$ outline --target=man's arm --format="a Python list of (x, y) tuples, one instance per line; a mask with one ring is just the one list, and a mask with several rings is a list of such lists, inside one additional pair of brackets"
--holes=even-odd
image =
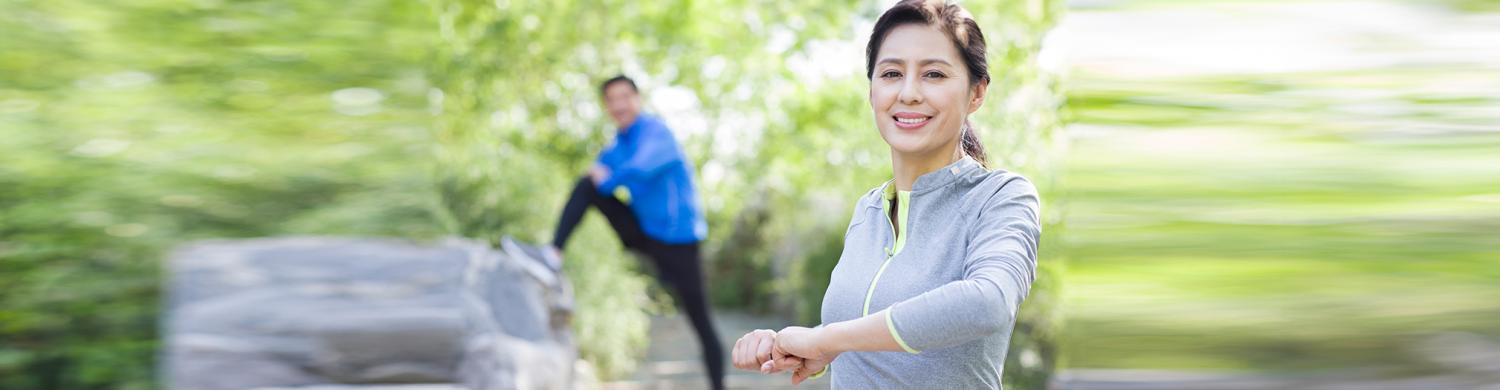
[(638, 145), (629, 157), (606, 172), (603, 180), (598, 182), (597, 187), (600, 193), (610, 193), (619, 185), (655, 175), (662, 169), (669, 166), (675, 162), (679, 162), (681, 155), (675, 140), (670, 132), (664, 128), (648, 128), (643, 126), (632, 131), (645, 131), (637, 141)]

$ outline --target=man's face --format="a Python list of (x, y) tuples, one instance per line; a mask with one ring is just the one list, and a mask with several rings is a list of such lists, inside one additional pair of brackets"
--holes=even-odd
[(619, 128), (624, 128), (633, 123), (640, 111), (641, 104), (638, 92), (627, 82), (614, 82), (605, 87), (603, 99), (606, 110)]

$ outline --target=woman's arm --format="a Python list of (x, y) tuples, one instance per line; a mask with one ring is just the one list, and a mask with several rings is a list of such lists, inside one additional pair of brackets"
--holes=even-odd
[(887, 310), (852, 320), (838, 322), (815, 328), (790, 327), (777, 333), (777, 343), (788, 353), (806, 358), (819, 358), (836, 355), (843, 352), (854, 351), (905, 351), (889, 330), (887, 324)]
[(889, 308), (867, 316), (814, 329), (792, 327), (777, 333), (777, 345), (791, 355), (807, 358), (830, 357), (846, 351), (903, 351), (915, 353), (925, 349), (947, 347), (980, 338), (1004, 329), (1012, 321), (1033, 280), (1040, 231), (1039, 206), (1035, 190), (1027, 181), (1014, 182), (986, 202), (969, 243), (964, 277), (893, 305)]
[(959, 279), (893, 305), (887, 309), (891, 331), (913, 352), (956, 345), (984, 337), (1009, 328), (1013, 323), (1022, 301), (1027, 296), (1034, 277), (1041, 230), (1039, 213), (1040, 205), (1035, 188), (1022, 178), (1008, 183), (983, 204), (967, 241), (964, 275)]

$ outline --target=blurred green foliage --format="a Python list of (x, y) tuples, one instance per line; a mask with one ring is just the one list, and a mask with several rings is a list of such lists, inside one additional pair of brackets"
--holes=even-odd
[[(883, 5), (865, 2), (631, 1), (561, 2), (431, 0), (358, 2), (130, 0), (106, 4), (0, 0), (0, 130), (0, 285), (0, 388), (151, 388), (157, 341), (160, 260), (169, 247), (192, 239), (293, 234), (371, 235), (425, 238), (454, 234), (493, 240), (505, 234), (546, 242), (568, 186), (613, 133), (597, 102), (597, 81), (622, 72), (638, 79), (653, 110), (667, 117), (697, 167), (710, 225), (708, 276), (715, 304), (793, 316), (812, 324), (856, 196), (890, 178), (887, 149), (871, 126), (862, 61), (863, 40)], [(995, 80), (987, 106), (976, 118), (996, 166), (1028, 174), (1047, 193), (1048, 243), (1061, 231), (1053, 196), (1059, 97), (1056, 80), (1035, 65), (1041, 35), (1059, 16), (1061, 0), (968, 4), (989, 35)], [(589, 217), (568, 251), (566, 270), (578, 288), (577, 336), (583, 356), (608, 377), (631, 371), (645, 344), (650, 312), (669, 309), (599, 217)], [(1053, 366), (1059, 317), (1054, 305), (1062, 259), (1054, 245), (1045, 244), (1043, 266), (1016, 337), (1007, 378), (1015, 388), (1041, 388)]]
[(0, 141), (0, 343), (0, 389), (152, 388), (157, 343), (160, 261), (170, 246), (192, 239), (300, 234), (367, 235), (433, 237), (443, 232), (431, 219), (434, 200), (427, 162), (431, 154), (423, 61), (432, 27), (426, 6), (398, 1), (348, 3), (268, 1), (149, 1), (93, 2), (4, 0), (0, 5)]
[[(1494, 157), (1500, 141), (1493, 133), (1463, 132), (1465, 126), (1488, 126), (1500, 118), (1482, 108), (1500, 101), (1500, 89), (1477, 82), (1494, 70), (1437, 67), (1302, 74), (1202, 76), (1139, 81), (1089, 75), (1073, 79), (1070, 104), (1092, 135), (1074, 142), (1069, 164), (1069, 329), (1064, 343), (1071, 367), (1295, 371), (1357, 368), (1420, 372), (1437, 369), (1421, 342), (1444, 332), (1467, 332), (1499, 337), (1500, 241), (1494, 240), (1500, 207), (1493, 197), (1500, 184), (1500, 168)], [(1373, 114), (1357, 107), (1393, 107)], [(1278, 107), (1273, 110), (1248, 110), (1244, 107)]]
[[(1425, 53), (1371, 34), (1343, 42), (1363, 53), (1380, 53), (1381, 62), (1296, 72), (1192, 72), (1194, 63), (1150, 77), (1106, 72), (1079, 72), (1069, 79), (1068, 108), (1075, 121), (1067, 166), (1069, 283), (1066, 297), (1069, 319), (1064, 343), (1069, 367), (1255, 371), (1304, 376), (1311, 371), (1408, 376), (1456, 371), (1463, 352), (1433, 347), (1429, 342), (1444, 334), (1460, 333), (1500, 340), (1500, 233), (1500, 162), (1497, 158), (1500, 90), (1493, 61), (1473, 61), (1463, 55), (1422, 57)], [(1360, 22), (1380, 26), (1431, 25), (1436, 36), (1473, 25), (1468, 18), (1494, 17), (1439, 10), (1415, 19), (1378, 14)], [(1186, 2), (1156, 5), (1161, 12), (1177, 15), (1212, 5)], [(1282, 34), (1302, 37), (1309, 25), (1288, 23)], [(1274, 4), (1244, 14), (1276, 15), (1288, 12)], [(1410, 33), (1404, 43), (1426, 38)]]

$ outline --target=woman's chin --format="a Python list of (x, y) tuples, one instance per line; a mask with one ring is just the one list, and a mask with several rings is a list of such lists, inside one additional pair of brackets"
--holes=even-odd
[(922, 152), (926, 147), (924, 134), (916, 134), (898, 131), (894, 131), (885, 134), (885, 142), (896, 152), (906, 154)]
[(926, 154), (929, 148), (917, 142), (912, 142), (910, 143), (891, 143), (890, 146), (893, 152), (904, 155), (919, 155)]

